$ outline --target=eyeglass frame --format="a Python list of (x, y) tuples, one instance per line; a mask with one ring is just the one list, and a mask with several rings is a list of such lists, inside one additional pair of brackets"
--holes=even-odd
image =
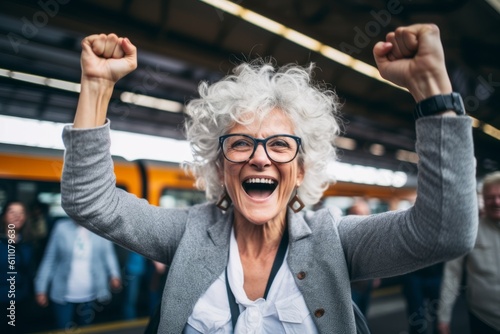
[[(242, 163), (247, 162), (252, 159), (260, 142), (261, 142), (265, 152), (268, 159), (276, 163), (288, 163), (294, 160), (297, 156), (300, 148), (302, 144), (302, 141), (300, 137), (288, 134), (278, 134), (270, 136), (266, 138), (262, 139), (255, 138), (246, 134), (235, 133), (223, 135), (219, 137), (219, 147), (225, 159), (233, 163)], [(242, 136), (248, 138), (252, 140), (254, 144), (253, 150), (248, 159), (241, 161), (234, 161), (229, 159), (225, 154), (223, 144), (226, 139), (235, 136)], [(297, 144), (297, 148), (294, 156), (288, 161), (284, 162), (280, 162), (276, 161), (269, 156), (266, 145), (269, 140), (276, 137), (287, 137), (291, 138), (295, 140)]]

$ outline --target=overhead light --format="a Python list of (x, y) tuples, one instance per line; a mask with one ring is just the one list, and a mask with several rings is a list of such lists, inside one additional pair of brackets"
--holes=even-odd
[(331, 177), (334, 180), (346, 182), (350, 182), (383, 186), (398, 187), (396, 188), (402, 187), (407, 183), (408, 175), (404, 172), (378, 168), (360, 165), (350, 164), (339, 162), (331, 162), (328, 167), (328, 173)]
[(241, 12), (241, 17), (248, 22), (260, 27), (273, 33), (279, 35), (283, 33), (285, 26), (255, 12), (246, 9)]
[(291, 41), (310, 50), (317, 52), (319, 52), (322, 46), (322, 43), (314, 39), (295, 30), (289, 28), (285, 28), (281, 34), (282, 36)]
[(351, 64), (354, 59), (353, 57), (334, 48), (326, 45), (322, 45), (320, 49), (320, 53), (324, 56), (332, 60), (345, 66), (349, 66), (349, 64)]
[(23, 72), (9, 70), (0, 68), (0, 76), (7, 77), (12, 79), (26, 82), (39, 85), (47, 86), (64, 90), (75, 92), (80, 92), (80, 84), (41, 76)]
[(481, 122), (477, 119), (471, 116), (468, 116), (471, 118), (472, 122), (472, 127), (477, 128), (479, 128), (481, 124)]
[[(7, 77), (12, 79), (50, 87), (72, 92), (79, 93), (81, 90), (81, 84), (73, 82), (40, 76), (22, 72), (13, 71), (1, 68), (0, 69), (0, 77)], [(160, 110), (172, 112), (182, 112), (184, 109), (184, 105), (179, 102), (166, 99), (157, 98), (130, 92), (123, 92), (120, 97), (123, 102), (134, 104)]]
[(377, 156), (381, 156), (385, 154), (385, 148), (383, 145), (379, 144), (371, 144), (369, 148), (370, 153)]
[(419, 159), (418, 154), (414, 152), (409, 151), (401, 149), (396, 151), (396, 159), (397, 159), (401, 161), (413, 163), (415, 164), (418, 163)]
[(367, 76), (403, 90), (408, 90), (381, 77), (377, 68), (373, 66), (356, 59), (349, 55), (330, 46), (324, 44), (304, 34), (282, 24), (227, 0), (199, 0), (218, 9), (238, 17), (246, 21), (284, 38), (314, 52), (318, 52), (326, 57), (352, 69)]
[(355, 140), (350, 138), (340, 136), (335, 138), (335, 146), (342, 149), (350, 150), (354, 150), (356, 147), (356, 142)]
[(226, 12), (236, 16), (240, 16), (240, 14), (244, 9), (243, 7), (239, 5), (229, 1), (211, 0), (201, 0), (204, 2)]
[(482, 122), (479, 120), (471, 116), (469, 116), (472, 120), (472, 127), (480, 129), (486, 134), (489, 135), (498, 140), (500, 140), (500, 130), (493, 126), (487, 123)]
[(120, 94), (120, 99), (124, 102), (150, 108), (172, 112), (181, 112), (184, 110), (184, 106), (182, 103), (165, 99), (157, 98), (145, 95), (128, 92), (124, 92)]
[(81, 91), (81, 85), (77, 83), (66, 81), (50, 78), (46, 78), (45, 84), (50, 87), (78, 93)]
[(46, 78), (36, 75), (20, 72), (16, 72), (10, 71), (9, 76), (13, 79), (31, 83), (41, 85), (45, 85), (46, 81)]
[(483, 126), (482, 128), (484, 132), (485, 133), (499, 140), (500, 140), (500, 130), (488, 124), (483, 124)]
[(485, 1), (491, 5), (491, 7), (493, 7), (499, 14), (500, 12), (500, 0), (487, 0)]

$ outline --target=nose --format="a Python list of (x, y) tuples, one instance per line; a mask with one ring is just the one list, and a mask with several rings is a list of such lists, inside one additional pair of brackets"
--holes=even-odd
[(251, 157), (249, 163), (256, 166), (260, 168), (267, 166), (271, 164), (271, 161), (268, 156), (262, 143), (259, 143), (256, 148), (255, 151)]

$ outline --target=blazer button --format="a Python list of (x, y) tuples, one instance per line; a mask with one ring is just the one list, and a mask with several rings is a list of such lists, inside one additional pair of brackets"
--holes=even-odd
[(297, 274), (297, 278), (300, 280), (302, 280), (306, 277), (306, 273), (303, 271), (302, 271)]
[(319, 318), (323, 316), (325, 312), (326, 311), (322, 308), (318, 308), (320, 309), (316, 309), (314, 313), (315, 317)]

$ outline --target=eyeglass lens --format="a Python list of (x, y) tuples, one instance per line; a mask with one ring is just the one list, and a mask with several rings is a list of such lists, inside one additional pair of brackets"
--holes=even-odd
[(280, 135), (272, 136), (262, 140), (255, 139), (249, 136), (239, 135), (232, 135), (225, 138), (223, 142), (223, 152), (225, 157), (232, 162), (241, 162), (249, 160), (256, 149), (256, 145), (261, 141), (265, 146), (265, 150), (270, 159), (276, 162), (288, 162), (294, 159), (297, 153), (299, 144), (296, 139), (292, 137)]

